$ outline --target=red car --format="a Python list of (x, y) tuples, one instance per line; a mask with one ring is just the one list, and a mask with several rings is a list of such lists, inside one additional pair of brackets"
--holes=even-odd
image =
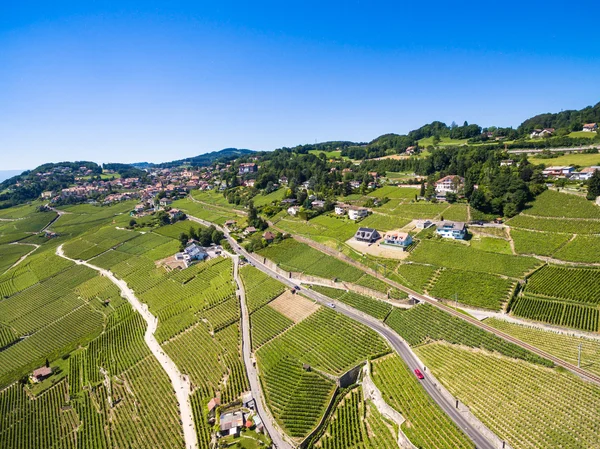
[(422, 373), (419, 369), (415, 369), (414, 372), (417, 378), (421, 380), (424, 379), (424, 375)]

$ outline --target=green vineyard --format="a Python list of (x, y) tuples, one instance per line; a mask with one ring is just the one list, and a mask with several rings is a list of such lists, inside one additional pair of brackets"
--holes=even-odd
[(483, 351), (475, 351), (443, 343), (434, 343), (417, 348), (418, 355), (450, 393), (466, 404), (476, 416), (500, 438), (515, 448), (589, 448), (597, 446), (600, 427), (598, 404), (600, 397), (600, 388), (569, 373), (562, 372)]
[(362, 387), (357, 387), (346, 394), (338, 405), (325, 430), (323, 436), (311, 447), (327, 449), (345, 449), (349, 448), (364, 449), (396, 449), (398, 445), (394, 436), (395, 430), (393, 426), (385, 420), (373, 404), (369, 401), (364, 401)]
[(392, 305), (383, 301), (348, 291), (314, 285), (312, 289), (324, 295), (338, 300), (352, 307), (376, 318), (384, 321), (394, 307)]
[(451, 343), (460, 344), (476, 348), (481, 348), (541, 365), (551, 366), (552, 363), (512, 343), (506, 341), (496, 336), (430, 305), (424, 304), (405, 310), (395, 309), (386, 320), (386, 323), (412, 346), (418, 346), (433, 340), (442, 340)]
[(402, 414), (406, 420), (402, 426), (402, 430), (411, 442), (418, 447), (424, 447), (436, 449), (475, 448), (468, 438), (444, 413), (427, 394), (420, 384), (418, 380), (399, 357), (395, 355), (372, 362), (372, 374), (374, 382), (381, 391), (386, 402)]

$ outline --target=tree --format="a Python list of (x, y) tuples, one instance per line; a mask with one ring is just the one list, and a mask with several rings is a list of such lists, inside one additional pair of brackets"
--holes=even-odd
[(189, 231), (189, 238), (196, 240), (198, 239), (198, 234), (196, 230), (193, 226), (190, 226)]
[(129, 227), (133, 228), (137, 223), (137, 221), (136, 220), (132, 218), (129, 222)]
[(50, 365), (49, 363), (49, 359), (47, 358), (46, 358), (45, 365), (48, 369)]
[(447, 202), (451, 204), (456, 202), (457, 200), (457, 195), (453, 192), (447, 192), (446, 194), (446, 198)]
[(211, 237), (211, 239), (213, 243), (217, 244), (223, 239), (224, 235), (222, 232), (216, 229), (212, 232)]
[(422, 180), (421, 183), (419, 196), (424, 197), (425, 195), (425, 182), (426, 181)]
[(505, 204), (503, 210), (503, 214), (504, 216), (509, 218), (514, 216), (518, 214), (518, 210), (516, 205), (514, 203), (510, 202)]
[(488, 203), (484, 193), (480, 189), (475, 189), (471, 195), (470, 202), (471, 207), (481, 211), (485, 211), (488, 207)]
[(588, 182), (588, 186), (587, 199), (590, 200), (595, 200), (600, 194), (600, 171), (595, 170), (592, 176)]
[(179, 239), (181, 243), (182, 246), (185, 246), (187, 243), (189, 239), (188, 235), (182, 232), (179, 237)]

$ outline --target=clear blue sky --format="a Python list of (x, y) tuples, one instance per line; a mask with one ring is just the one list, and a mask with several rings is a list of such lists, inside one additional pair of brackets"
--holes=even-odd
[(434, 120), (515, 126), (532, 114), (583, 107), (600, 101), (600, 38), (597, 29), (598, 14), (582, 4), (562, 2), (501, 2), (253, 1), (151, 1), (28, 1), (0, 1), (0, 170), (32, 168), (42, 162), (80, 159), (102, 162), (165, 161), (229, 147), (265, 149), (329, 140), (368, 141), (386, 132), (403, 133)]

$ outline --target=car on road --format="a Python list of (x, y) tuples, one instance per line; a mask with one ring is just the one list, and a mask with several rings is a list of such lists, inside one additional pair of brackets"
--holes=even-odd
[(300, 286), (296, 285), (293, 287), (293, 288), (298, 291), (300, 291)]
[(334, 303), (328, 303), (327, 305), (331, 308), (335, 308), (336, 307)]
[(417, 378), (421, 380), (424, 379), (424, 375), (422, 373), (419, 369), (414, 369), (414, 372)]

